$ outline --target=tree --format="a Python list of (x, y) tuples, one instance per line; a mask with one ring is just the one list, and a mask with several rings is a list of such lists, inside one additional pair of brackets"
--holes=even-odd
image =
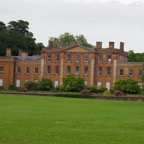
[(19, 49), (24, 50), (22, 51), (27, 51), (29, 55), (35, 55), (40, 54), (42, 47), (44, 47), (42, 43), (38, 43), (38, 44), (34, 41), (37, 40), (33, 37), (33, 33), (29, 31), (29, 22), (21, 20), (17, 20), (19, 21), (10, 21), (7, 26), (2, 22), (0, 22), (0, 51), (1, 51), (0, 55), (5, 55), (6, 48), (11, 48), (12, 50), (12, 55), (18, 55)]
[(75, 77), (73, 74), (69, 74), (67, 77), (63, 78), (63, 87), (64, 91), (71, 92), (78, 92), (85, 88), (85, 86), (86, 86), (84, 82), (84, 78), (79, 77)]
[(129, 78), (131, 79), (121, 79), (115, 82), (113, 88), (114, 92), (115, 90), (119, 90), (123, 92), (123, 93), (130, 94), (137, 94), (141, 91), (140, 86), (137, 81), (134, 81), (136, 80)]
[(94, 46), (88, 43), (86, 39), (83, 35), (79, 35), (75, 36), (67, 32), (63, 34), (58, 37), (51, 37), (50, 40), (53, 41), (53, 46), (54, 48), (58, 48), (60, 43), (62, 46), (62, 47), (66, 48), (69, 47), (72, 42), (83, 46), (91, 48), (94, 47)]

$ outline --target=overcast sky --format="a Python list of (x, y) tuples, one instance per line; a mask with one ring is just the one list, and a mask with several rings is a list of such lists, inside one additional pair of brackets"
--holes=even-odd
[(0, 21), (2, 21), (6, 24), (11, 21), (15, 20), (16, 21), (21, 19), (29, 22), (30, 24), (29, 26), (30, 30), (34, 35), (38, 42), (42, 42), (46, 46), (50, 37), (57, 37), (65, 32), (68, 32), (74, 35), (78, 35), (83, 34), (87, 39), (89, 43), (95, 45), (96, 41), (103, 41), (103, 47), (108, 47), (109, 41), (115, 41), (115, 47), (119, 48), (120, 41), (124, 42), (126, 51), (132, 50), (135, 52), (144, 52), (144, 0), (0, 0)]

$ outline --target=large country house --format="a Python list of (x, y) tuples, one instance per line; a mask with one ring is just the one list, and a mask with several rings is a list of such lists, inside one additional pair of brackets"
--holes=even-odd
[(127, 52), (124, 51), (124, 43), (120, 42), (119, 48), (114, 48), (114, 42), (109, 42), (109, 46), (106, 48), (102, 48), (102, 42), (96, 42), (96, 48), (87, 48), (83, 46), (72, 43), (70, 45), (68, 48), (63, 48), (60, 44), (58, 48), (53, 48), (52, 44), (53, 43), (49, 42), (49, 46), (46, 48), (42, 48), (41, 55), (33, 56), (29, 56), (25, 51), (19, 51), (19, 56), (11, 56), (11, 49), (8, 48), (6, 51), (6, 56), (0, 56), (0, 86), (7, 87), (12, 83), (15, 83), (17, 87), (24, 87), (24, 83), (28, 80), (33, 81), (38, 81), (44, 78), (49, 78), (52, 80), (55, 87), (60, 86), (63, 84), (62, 78), (66, 76), (71, 73), (78, 77), (82, 77), (85, 79), (85, 83), (89, 86), (100, 86), (105, 87), (109, 89), (112, 88), (114, 82), (121, 78), (133, 78), (139, 81), (142, 74), (142, 66), (144, 62), (128, 62), (128, 57)]

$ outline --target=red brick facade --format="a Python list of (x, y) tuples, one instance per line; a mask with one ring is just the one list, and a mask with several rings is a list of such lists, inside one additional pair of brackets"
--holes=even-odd
[(135, 80), (139, 80), (141, 75), (142, 67), (144, 63), (128, 62), (127, 58), (127, 54), (124, 50), (124, 43), (121, 42), (119, 48), (114, 48), (114, 42), (109, 42), (109, 46), (106, 48), (102, 48), (102, 42), (97, 42), (95, 48), (88, 48), (78, 45), (72, 45), (68, 48), (62, 48), (61, 46), (58, 48), (52, 48), (50, 44), (50, 46), (42, 49), (41, 56), (28, 56), (28, 54), (24, 52), (20, 51), (19, 56), (11, 56), (11, 50), (7, 48), (6, 56), (0, 58), (0, 86), (7, 87), (12, 83), (15, 83), (19, 87), (24, 87), (24, 83), (28, 80), (35, 81), (41, 80), (43, 78), (50, 78), (53, 82), (55, 86), (62, 86), (62, 78), (66, 76), (70, 73), (75, 74), (78, 78), (79, 76), (84, 78), (87, 85), (90, 86), (101, 86), (109, 88), (113, 87), (113, 83), (117, 80), (121, 78), (134, 78)]

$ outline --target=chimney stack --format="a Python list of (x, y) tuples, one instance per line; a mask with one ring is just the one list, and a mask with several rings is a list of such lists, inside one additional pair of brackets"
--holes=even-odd
[(76, 45), (77, 44), (73, 41), (71, 42), (70, 43), (69, 47), (72, 47)]
[(9, 57), (11, 56), (11, 50), (12, 49), (8, 48), (6, 50), (6, 56)]
[(109, 42), (109, 48), (115, 49), (114, 48), (114, 44), (116, 43), (112, 42)]
[(48, 47), (49, 49), (53, 48), (53, 41), (51, 40), (49, 40), (49, 44)]
[(124, 51), (124, 43), (122, 42), (120, 42), (120, 50)]
[(96, 49), (101, 49), (102, 47), (102, 42), (96, 42)]

